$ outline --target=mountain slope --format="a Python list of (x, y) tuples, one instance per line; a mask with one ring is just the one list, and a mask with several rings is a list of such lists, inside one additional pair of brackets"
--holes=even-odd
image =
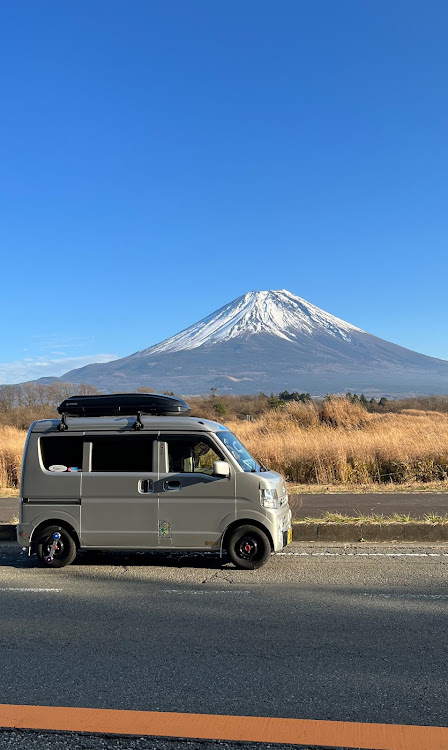
[(400, 395), (448, 392), (448, 362), (419, 354), (373, 336), (350, 324), (335, 317), (285, 290), (247, 293), (193, 325), (160, 343), (124, 358), (103, 364), (95, 364), (67, 372), (60, 380), (89, 383), (107, 391), (130, 390), (143, 386), (185, 394), (207, 393), (213, 387), (231, 393), (277, 392), (284, 389), (306, 391), (316, 395), (347, 390), (361, 392), (371, 395)]

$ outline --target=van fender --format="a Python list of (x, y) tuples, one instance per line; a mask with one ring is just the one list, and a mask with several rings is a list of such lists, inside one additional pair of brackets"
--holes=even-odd
[(222, 558), (223, 554), (223, 550), (224, 540), (229, 529), (228, 527), (242, 525), (248, 522), (253, 521), (265, 531), (270, 539), (272, 545), (272, 549), (274, 549), (275, 543), (275, 538), (276, 530), (274, 524), (263, 514), (254, 510), (244, 510), (236, 520), (234, 516), (228, 516), (227, 518), (228, 522), (221, 536), (220, 555)]
[(67, 513), (67, 512), (59, 510), (55, 508), (54, 514), (42, 513), (33, 518), (32, 524), (33, 528), (30, 537), (30, 542), (34, 542), (36, 529), (44, 523), (47, 525), (54, 523), (59, 523), (71, 527), (75, 532), (80, 541), (80, 523), (79, 518), (75, 518), (75, 516)]
[(223, 544), (224, 540), (227, 530), (231, 524), (235, 522), (236, 518), (235, 511), (226, 515), (221, 521), (219, 525), (220, 539), (220, 558), (224, 557), (223, 556)]

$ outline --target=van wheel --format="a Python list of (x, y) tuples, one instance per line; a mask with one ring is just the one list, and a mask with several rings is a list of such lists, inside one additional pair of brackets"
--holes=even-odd
[[(59, 526), (49, 526), (42, 529), (36, 542), (36, 551), (40, 564), (45, 567), (54, 568), (61, 568), (73, 562), (77, 554), (77, 550), (75, 542), (71, 535), (63, 528)], [(54, 540), (56, 542), (53, 554), (51, 556), (51, 549)], [(55, 533), (60, 535), (58, 539), (54, 539)]]
[(266, 563), (270, 556), (271, 552), (271, 546), (268, 537), (262, 530), (257, 527), (249, 525), (245, 525), (237, 528), (231, 533), (227, 546), (227, 550), (230, 558), (237, 568), (251, 570), (259, 568)]

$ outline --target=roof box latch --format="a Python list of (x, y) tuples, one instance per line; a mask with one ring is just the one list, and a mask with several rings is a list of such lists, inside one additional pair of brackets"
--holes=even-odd
[(136, 430), (140, 430), (144, 429), (144, 425), (141, 419), (142, 412), (138, 411), (137, 413), (136, 420), (133, 425), (133, 429)]
[(57, 427), (58, 431), (64, 431), (68, 430), (68, 426), (66, 420), (67, 415), (66, 413), (62, 413), (61, 417), (61, 421)]

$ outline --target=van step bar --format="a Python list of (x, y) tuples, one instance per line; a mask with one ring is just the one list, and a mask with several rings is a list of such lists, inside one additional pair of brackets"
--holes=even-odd
[(67, 429), (65, 417), (137, 416), (136, 429), (142, 429), (141, 415), (164, 416), (187, 416), (191, 415), (191, 409), (187, 402), (177, 397), (157, 394), (126, 393), (126, 394), (93, 395), (83, 396), (72, 396), (61, 403), (57, 409), (61, 417), (61, 430)]

